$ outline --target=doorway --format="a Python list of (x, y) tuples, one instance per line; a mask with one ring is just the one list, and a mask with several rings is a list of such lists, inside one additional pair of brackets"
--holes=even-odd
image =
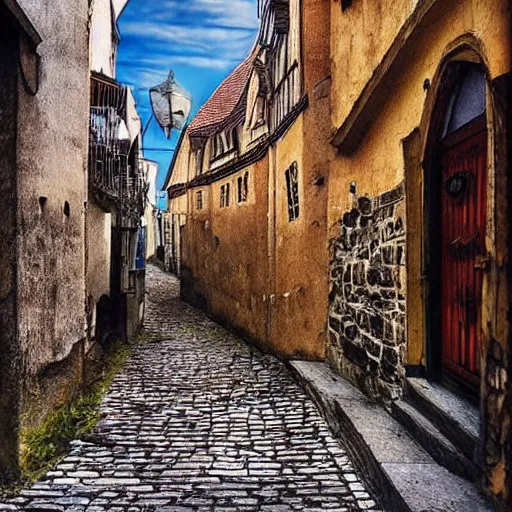
[(448, 92), (445, 113), (437, 146), (437, 154), (429, 182), (429, 225), (430, 273), (432, 277), (430, 284), (429, 317), (429, 374), (455, 382), (476, 395), (480, 385), (480, 363), (483, 275), (488, 269), (488, 261), (485, 244), (487, 213), (487, 158), (486, 83), (485, 72), (481, 66), (473, 63), (456, 63), (456, 76)]

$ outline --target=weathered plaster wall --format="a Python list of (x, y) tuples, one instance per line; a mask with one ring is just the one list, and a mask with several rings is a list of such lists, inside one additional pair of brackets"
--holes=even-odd
[[(184, 288), (192, 292), (187, 298), (205, 309), (216, 318), (243, 332), (247, 337), (265, 342), (267, 336), (265, 324), (266, 318), (267, 283), (267, 221), (268, 161), (267, 157), (241, 171), (204, 188), (204, 210), (195, 209), (196, 193), (202, 188), (195, 188), (189, 191), (190, 216), (184, 229), (182, 274)], [(236, 179), (249, 171), (249, 193), (247, 202), (236, 204)], [(230, 207), (220, 208), (220, 187), (230, 182)]]
[(145, 224), (147, 237), (146, 242), (146, 260), (155, 256), (156, 252), (156, 238), (155, 225), (154, 208), (149, 202), (145, 208), (144, 216), (144, 220), (143, 227)]
[[(62, 388), (49, 388), (52, 392), (40, 398), (38, 383), (42, 386), (45, 378), (53, 378), (48, 372), (49, 367), (67, 359), (85, 336), (85, 242), (84, 203), (86, 199), (86, 169), (88, 149), (89, 75), (88, 1), (54, 0), (51, 4), (27, 0), (21, 0), (21, 4), (44, 40), (37, 50), (41, 57), (40, 88), (35, 96), (29, 95), (20, 84), (19, 91), (18, 132), (18, 232), (19, 248), (18, 271), (18, 319), (25, 385), (23, 410), (33, 412), (25, 417), (28, 424), (36, 422), (65, 394)], [(43, 197), (48, 198), (42, 209), (39, 200)], [(71, 379), (79, 378), (79, 367)]]
[[(273, 335), (272, 342), (275, 346), (285, 343), (287, 355), (315, 359), (324, 357), (325, 353), (328, 276), (327, 213), (329, 162), (335, 153), (329, 142), (332, 129), (329, 121), (330, 101), (330, 76), (329, 39), (330, 13), (323, 0), (305, 0), (299, 30), (302, 40), (303, 89), (308, 98), (308, 107), (285, 136), (276, 145), (275, 171), (277, 175), (276, 188), (276, 218), (277, 240), (276, 257), (277, 267), (275, 316), (278, 320), (277, 328)], [(295, 159), (298, 164), (299, 172), (300, 216), (296, 221), (288, 222), (285, 170)]]
[(181, 234), (184, 230), (187, 223), (188, 215), (187, 211), (188, 207), (188, 194), (185, 193), (180, 196), (176, 197), (169, 201), (167, 217), (170, 229), (168, 235), (172, 240), (172, 245), (166, 248), (169, 270), (179, 275), (181, 271), (182, 238)]
[[(491, 141), (500, 134), (501, 139), (490, 153), (490, 169), (494, 168), (497, 182), (488, 189), (495, 192), (496, 209), (490, 218), (489, 227), (495, 229), (494, 235), (488, 235), (487, 245), (493, 260), (491, 273), (485, 277), (483, 323), (485, 343), (482, 349), (482, 415), (484, 422), (482, 443), (483, 463), (486, 468), (489, 489), (502, 500), (510, 499), (510, 467), (506, 443), (510, 436), (510, 414), (505, 412), (510, 400), (510, 387), (505, 386), (503, 378), (509, 365), (506, 346), (509, 335), (509, 302), (505, 262), (508, 249), (505, 241), (510, 228), (509, 206), (503, 200), (509, 166), (502, 150), (497, 158), (496, 148), (504, 146), (503, 116), (496, 122), (497, 107), (494, 82), (499, 81), (511, 68), (509, 3), (503, 0), (488, 2), (466, 0), (458, 2), (437, 2), (409, 40), (399, 67), (394, 71), (386, 89), (390, 95), (380, 110), (372, 112), (372, 123), (360, 145), (350, 157), (340, 155), (332, 162), (329, 186), (329, 215), (330, 237), (339, 238), (339, 223), (352, 208), (351, 183), (355, 185), (357, 196), (377, 197), (407, 179), (406, 188), (415, 200), (410, 200), (406, 228), (409, 237), (408, 246), (409, 273), (415, 271), (414, 275), (406, 275), (407, 330), (416, 334), (407, 340), (407, 351), (402, 363), (424, 365), (426, 361), (424, 282), (422, 271), (423, 243), (421, 228), (424, 224), (422, 201), (424, 147), (413, 147), (414, 131), (418, 131), (419, 140), (424, 143), (428, 127), (425, 115), (435, 93), (429, 86), (434, 80), (443, 57), (456, 39), (467, 33), (479, 41), (478, 47), (487, 68), (492, 100), (489, 105), (489, 127), (492, 131)], [(361, 2), (354, 2), (353, 6), (343, 13), (333, 3), (331, 40), (333, 65), (331, 100), (333, 124), (337, 127), (342, 123), (406, 16), (409, 9), (406, 2)], [(382, 24), (390, 23), (385, 34), (381, 33), (379, 45), (365, 50), (365, 42), (354, 44), (359, 37), (378, 26), (378, 21), (367, 22), (367, 17), (375, 9), (382, 9)], [(333, 362), (344, 371), (348, 369), (332, 355)], [(366, 58), (360, 58), (362, 48)]]
[[(305, 166), (307, 150), (313, 151), (306, 136), (305, 115), (301, 115), (286, 134), (271, 151), (272, 165), (271, 172), (275, 185), (275, 213), (272, 214), (269, 226), (269, 245), (273, 258), (271, 265), (273, 281), (271, 290), (274, 296), (271, 306), (270, 325), (270, 344), (278, 351), (290, 357), (313, 359), (321, 358), (324, 354), (325, 340), (327, 297), (327, 256), (324, 185), (316, 183), (319, 170), (312, 164)], [(299, 218), (289, 221), (286, 180), (285, 172), (293, 162), (297, 162), (299, 193)], [(325, 159), (325, 155), (316, 162), (320, 166)], [(275, 224), (271, 223), (275, 214)], [(268, 194), (273, 194), (272, 187)]]
[[(335, 126), (340, 126), (344, 120), (369, 79), (394, 40), (401, 26), (413, 11), (413, 7), (421, 3), (411, 0), (354, 1), (350, 8), (342, 12), (338, 4), (332, 3), (331, 34), (332, 75), (333, 85), (332, 119)], [(487, 2), (476, 0), (464, 0), (450, 3), (437, 2), (424, 25), (425, 30), (431, 34), (427, 45), (423, 47), (422, 61), (427, 67), (436, 66), (438, 59), (429, 58), (444, 48), (445, 43), (456, 35), (470, 31), (483, 40), (489, 52), (491, 76), (498, 76), (507, 70), (510, 60), (508, 51), (502, 43), (509, 35), (507, 31), (507, 2), (502, 0)], [(409, 62), (413, 63), (414, 59), (410, 57)]]
[(156, 195), (156, 180), (158, 172), (158, 164), (148, 160), (144, 160), (143, 164), (144, 166), (145, 179), (149, 186), (148, 191), (146, 195), (147, 201), (145, 208), (144, 217), (147, 230), (146, 259), (153, 257), (156, 253), (156, 232), (155, 228), (156, 222), (154, 208), (157, 202)]
[(17, 432), (19, 425), (20, 385), (19, 378), (21, 363), (18, 344), (17, 319), (17, 274), (16, 270), (17, 254), (17, 224), (16, 220), (17, 204), (17, 183), (16, 176), (17, 88), (18, 84), (17, 67), (19, 61), (18, 34), (10, 24), (10, 17), (0, 4), (0, 46), (2, 50), (0, 57), (0, 201), (3, 213), (0, 217), (0, 483), (16, 476), (18, 459)]
[(87, 240), (86, 277), (86, 288), (88, 311), (90, 318), (88, 327), (89, 329), (89, 335), (91, 339), (96, 339), (97, 313), (97, 304), (101, 297), (110, 295), (111, 246), (112, 213), (106, 213), (97, 205), (92, 197), (90, 197), (87, 205), (86, 218)]
[(90, 39), (91, 49), (91, 70), (101, 73), (115, 79), (116, 71), (116, 64), (113, 58), (113, 49), (112, 44), (113, 34), (111, 4), (111, 0), (93, 0), (92, 8), (91, 35)]
[(187, 183), (189, 178), (189, 170), (195, 170), (195, 163), (191, 163), (192, 156), (191, 154), (190, 139), (187, 133), (186, 133), (183, 139), (174, 165), (174, 169), (168, 186), (171, 186), (179, 184)]

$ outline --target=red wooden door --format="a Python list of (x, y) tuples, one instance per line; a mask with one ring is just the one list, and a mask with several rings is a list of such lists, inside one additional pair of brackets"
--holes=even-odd
[(441, 226), (441, 268), (442, 356), (443, 369), (457, 376), (478, 390), (480, 369), (479, 354), (480, 350), (482, 291), (483, 273), (486, 269), (485, 235), (487, 204), (487, 133), (482, 119), (451, 135), (442, 157)]

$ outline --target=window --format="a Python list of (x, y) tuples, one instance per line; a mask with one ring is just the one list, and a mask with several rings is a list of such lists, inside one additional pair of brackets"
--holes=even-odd
[(445, 136), (456, 131), (462, 127), (485, 113), (486, 109), (486, 81), (485, 74), (480, 66), (473, 64), (467, 64), (450, 99), (450, 103), (445, 121), (444, 132)]
[(239, 203), (246, 202), (248, 197), (248, 184), (249, 174), (247, 171), (245, 174), (237, 179), (237, 202)]
[(220, 208), (229, 207), (230, 203), (230, 184), (228, 183), (226, 184), (221, 186), (220, 191)]
[(352, 0), (341, 0), (341, 5), (342, 11), (343, 11), (349, 8), (352, 4)]
[(258, 95), (255, 102), (253, 111), (252, 120), (251, 124), (253, 130), (265, 124), (265, 112), (266, 102), (264, 96)]
[(237, 131), (235, 126), (235, 128), (228, 130), (222, 132), (215, 135), (211, 140), (211, 161), (233, 150), (237, 147)]
[(196, 194), (196, 209), (199, 210), (203, 209), (203, 191), (198, 191)]
[(297, 164), (295, 161), (286, 171), (285, 173), (287, 190), (288, 208), (289, 221), (293, 221), (299, 217), (299, 201), (298, 178), (298, 169)]
[(196, 158), (196, 175), (198, 175), (202, 174), (203, 168), (203, 166), (204, 148), (199, 148), (201, 149), (197, 150), (195, 154)]
[(221, 134), (217, 134), (213, 137), (212, 142), (212, 159), (214, 159), (224, 153), (224, 148), (223, 139)]

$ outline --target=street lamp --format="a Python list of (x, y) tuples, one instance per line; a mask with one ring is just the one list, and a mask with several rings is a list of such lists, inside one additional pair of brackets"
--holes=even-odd
[(150, 89), (150, 98), (153, 114), (159, 124), (164, 131), (166, 137), (170, 138), (172, 128), (181, 130), (185, 124), (190, 112), (192, 104), (192, 100), (191, 96), (175, 79), (173, 70), (171, 70), (166, 80), (161, 84)]

